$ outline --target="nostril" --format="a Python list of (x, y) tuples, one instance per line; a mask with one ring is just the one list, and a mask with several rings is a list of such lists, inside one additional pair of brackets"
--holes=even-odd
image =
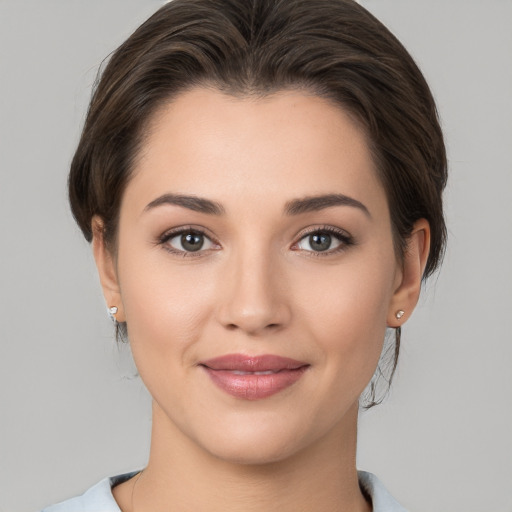
[(256, 301), (253, 297), (250, 301), (246, 298), (234, 296), (221, 305), (216, 312), (216, 318), (226, 331), (235, 332), (242, 331), (252, 336), (267, 333), (273, 333), (281, 330), (289, 321), (291, 317), (291, 312), (286, 304), (268, 300), (264, 302), (262, 300)]
[[(278, 330), (281, 324), (277, 323), (272, 323), (265, 326), (266, 331), (267, 330)], [(233, 331), (238, 329), (242, 326), (240, 326), (234, 323), (230, 323), (225, 325), (226, 329)]]

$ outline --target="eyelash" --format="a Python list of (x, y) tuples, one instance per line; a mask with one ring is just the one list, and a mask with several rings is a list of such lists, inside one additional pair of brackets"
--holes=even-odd
[[(356, 243), (353, 237), (346, 231), (330, 226), (320, 226), (308, 230), (300, 234), (298, 241), (293, 244), (292, 247), (296, 246), (304, 239), (314, 234), (327, 234), (332, 236), (337, 239), (340, 243), (338, 247), (324, 251), (311, 251), (303, 250), (307, 255), (309, 257), (326, 257), (343, 252), (351, 246), (355, 245)], [(302, 249), (294, 249), (298, 251)]]
[(191, 226), (181, 226), (183, 227), (176, 228), (166, 232), (158, 238), (157, 244), (163, 246), (164, 249), (172, 254), (184, 257), (192, 257), (196, 258), (205, 256), (207, 250), (198, 250), (197, 252), (189, 251), (183, 251), (175, 249), (168, 244), (168, 242), (179, 235), (190, 234), (203, 236), (207, 239), (210, 240), (213, 245), (220, 245), (217, 241), (202, 228)]
[[(292, 250), (301, 251), (312, 257), (326, 257), (343, 252), (356, 243), (353, 237), (345, 231), (331, 226), (319, 226), (311, 229), (300, 234), (298, 240), (292, 244)], [(193, 234), (203, 236), (209, 240), (214, 245), (221, 246), (218, 242), (202, 228), (191, 226), (183, 226), (166, 232), (158, 238), (157, 244), (162, 246), (167, 251), (175, 255), (198, 258), (206, 255), (207, 250), (198, 250), (197, 252), (189, 251), (182, 251), (173, 248), (167, 243), (172, 239), (180, 235), (187, 234)], [(334, 249), (330, 249), (323, 251), (309, 251), (298, 248), (294, 249), (301, 241), (314, 234), (327, 234), (335, 237), (341, 244)]]

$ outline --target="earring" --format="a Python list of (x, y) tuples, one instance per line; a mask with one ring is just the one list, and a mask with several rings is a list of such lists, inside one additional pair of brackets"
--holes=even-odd
[(398, 310), (395, 314), (395, 316), (398, 320), (402, 318), (402, 316), (406, 313), (402, 310)]
[(115, 306), (114, 306), (107, 308), (107, 310), (108, 314), (112, 321), (116, 322), (115, 314), (117, 314), (118, 310), (119, 309)]

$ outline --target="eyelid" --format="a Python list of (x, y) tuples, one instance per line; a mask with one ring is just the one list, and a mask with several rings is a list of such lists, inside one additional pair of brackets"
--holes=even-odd
[[(184, 257), (200, 257), (206, 255), (209, 251), (221, 249), (221, 245), (216, 238), (210, 231), (202, 226), (194, 225), (184, 225), (169, 229), (158, 237), (156, 244), (162, 246), (170, 253)], [(356, 244), (354, 237), (348, 232), (343, 229), (328, 225), (321, 225), (307, 228), (298, 233), (295, 238), (296, 240), (290, 247), (291, 250), (304, 252), (313, 257), (322, 256), (327, 256), (339, 253)], [(169, 240), (184, 233), (193, 233), (200, 234), (206, 237), (216, 247), (205, 249), (201, 249), (195, 252), (191, 251), (183, 251), (166, 245)], [(305, 238), (316, 233), (325, 233), (332, 235), (340, 241), (340, 245), (338, 247), (324, 251), (312, 251), (298, 248), (298, 244)]]
[[(352, 235), (343, 229), (327, 225), (320, 226), (316, 226), (307, 228), (299, 233), (296, 237), (296, 242), (292, 243), (291, 250), (301, 251), (308, 254), (308, 256), (319, 257), (332, 255), (344, 251), (349, 247), (355, 245), (356, 241)], [(325, 233), (332, 235), (340, 241), (340, 245), (338, 247), (324, 251), (312, 251), (299, 248), (298, 245), (303, 239), (315, 233)]]
[[(156, 244), (162, 246), (164, 249), (172, 254), (178, 255), (182, 257), (200, 257), (211, 251), (220, 248), (220, 245), (214, 236), (204, 227), (195, 225), (185, 225), (172, 228), (166, 231), (158, 237)], [(184, 251), (174, 248), (166, 243), (170, 240), (184, 233), (192, 233), (201, 235), (208, 239), (215, 248), (201, 249), (197, 251)]]

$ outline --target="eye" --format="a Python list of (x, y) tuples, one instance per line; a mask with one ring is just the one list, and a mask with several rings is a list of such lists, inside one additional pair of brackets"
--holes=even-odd
[(215, 244), (203, 233), (197, 230), (187, 229), (186, 230), (176, 231), (167, 234), (162, 238), (161, 242), (166, 248), (172, 252), (185, 254), (190, 253), (197, 253), (200, 251), (205, 251), (214, 248)]
[(322, 228), (308, 233), (300, 239), (298, 243), (293, 248), (315, 253), (324, 253), (331, 254), (342, 250), (353, 243), (351, 236), (344, 232), (333, 228)]

